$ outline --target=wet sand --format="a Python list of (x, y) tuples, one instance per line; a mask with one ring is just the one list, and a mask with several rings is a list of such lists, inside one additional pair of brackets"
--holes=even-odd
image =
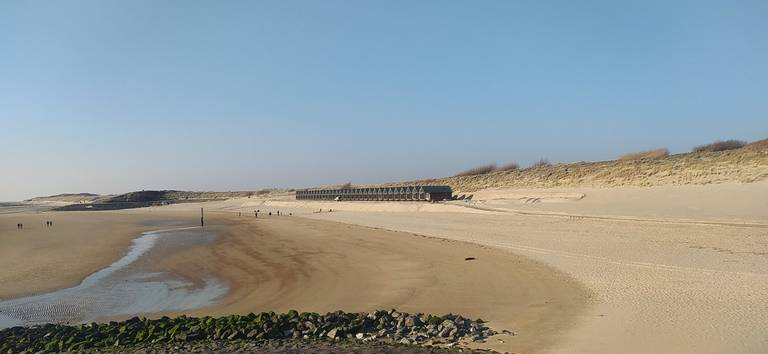
[(161, 272), (153, 266), (158, 260), (158, 250), (174, 251), (195, 245), (209, 245), (216, 237), (216, 228), (182, 227), (144, 232), (133, 240), (125, 255), (111, 264), (89, 275), (76, 286), (41, 294), (0, 301), (0, 329), (9, 327), (53, 323), (87, 323), (120, 316), (131, 316), (155, 313), (162, 311), (195, 309), (208, 306), (227, 293), (227, 289), (217, 278), (205, 278), (201, 286), (175, 278), (169, 274)]
[(256, 218), (244, 217), (247, 221), (233, 225), (222, 233), (213, 247), (198, 247), (171, 256), (163, 261), (166, 270), (192, 280), (210, 276), (222, 277), (232, 292), (217, 306), (187, 313), (195, 315), (220, 315), (261, 311), (286, 311), (290, 309), (321, 312), (337, 310), (356, 311), (396, 308), (407, 312), (454, 313), (486, 319), (492, 327), (518, 332), (517, 336), (502, 336), (480, 346), (506, 351), (525, 352), (551, 345), (562, 331), (572, 325), (575, 318), (584, 311), (590, 295), (579, 284), (551, 268), (510, 253), (476, 245), (331, 222), (286, 216)]
[[(142, 232), (161, 228), (152, 225), (152, 220), (160, 221), (170, 218), (189, 218), (190, 225), (194, 225), (194, 219), (187, 213), (178, 214), (156, 215), (145, 211), (137, 212), (50, 212), (42, 213), (32, 210), (4, 214), (0, 214), (0, 299), (5, 299), (53, 291), (75, 286), (87, 276), (107, 266), (124, 255), (135, 238)], [(54, 221), (53, 227), (45, 227), (46, 220)], [(16, 223), (23, 223), (23, 230), (16, 230)]]

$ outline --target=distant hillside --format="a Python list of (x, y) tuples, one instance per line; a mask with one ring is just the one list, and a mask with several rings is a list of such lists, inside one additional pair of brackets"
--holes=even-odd
[(749, 183), (768, 179), (768, 145), (715, 152), (703, 152), (679, 154), (657, 159), (623, 160), (547, 165), (523, 169), (505, 170), (470, 176), (460, 176), (387, 184), (387, 186), (396, 186), (418, 184), (432, 184), (449, 185), (457, 192), (472, 192), (488, 188), (541, 188), (587, 186), (596, 187), (643, 186), (707, 184), (732, 182)]
[(103, 197), (97, 194), (87, 193), (68, 193), (64, 194), (60, 194), (48, 196), (41, 197), (37, 197), (27, 200), (27, 202), (56, 202), (75, 203), (90, 202), (98, 198)]
[(150, 190), (148, 191), (140, 191), (111, 196), (96, 197), (88, 203), (72, 204), (56, 208), (56, 210), (110, 210), (134, 208), (190, 202), (195, 202), (217, 200), (222, 200), (239, 197), (247, 197), (258, 193), (249, 191), (237, 192), (199, 192), (168, 190), (164, 190), (158, 191)]

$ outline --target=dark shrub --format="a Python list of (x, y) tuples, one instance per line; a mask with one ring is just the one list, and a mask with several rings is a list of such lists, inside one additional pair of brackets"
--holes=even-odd
[(456, 177), (465, 176), (481, 175), (490, 173), (496, 170), (497, 168), (496, 164), (487, 164), (489, 165), (485, 165), (469, 169), (461, 172), (455, 175)]
[(713, 143), (704, 145), (697, 146), (693, 148), (693, 152), (713, 152), (729, 150), (743, 148), (746, 144), (746, 142), (738, 140), (727, 140), (725, 141), (717, 141)]
[(768, 148), (768, 139), (762, 139), (764, 140), (760, 140), (750, 143), (745, 147), (759, 149), (764, 149)]
[(517, 170), (521, 167), (516, 163), (512, 162), (513, 163), (509, 163), (502, 166), (497, 169), (499, 171), (508, 171)]
[(551, 163), (547, 160), (543, 158), (541, 158), (541, 159), (530, 166), (531, 169), (534, 169), (544, 167), (551, 166)]

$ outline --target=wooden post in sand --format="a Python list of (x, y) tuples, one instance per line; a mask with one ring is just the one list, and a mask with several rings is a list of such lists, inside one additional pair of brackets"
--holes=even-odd
[(201, 217), (200, 221), (201, 223), (201, 227), (205, 226), (204, 225), (204, 218), (203, 213), (203, 209), (201, 206)]

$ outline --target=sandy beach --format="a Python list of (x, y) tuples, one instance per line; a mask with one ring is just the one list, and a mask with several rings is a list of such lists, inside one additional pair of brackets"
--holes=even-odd
[[(0, 216), (29, 224), (20, 232), (5, 226), (1, 233), (3, 272), (0, 278), (4, 297), (14, 297), (74, 285), (83, 277), (118, 258), (138, 232), (159, 228), (171, 220), (195, 225), (201, 205), (206, 209), (208, 224), (218, 229), (215, 242), (155, 252), (143, 260), (153, 268), (199, 285), (206, 279), (219, 278), (230, 291), (212, 306), (194, 310), (153, 314), (219, 315), (295, 309), (303, 311), (367, 311), (391, 307), (411, 312), (456, 313), (486, 319), (493, 328), (513, 330), (518, 335), (495, 338), (480, 346), (511, 352), (592, 353), (610, 352), (761, 353), (768, 349), (763, 325), (768, 321), (768, 241), (768, 183), (759, 182), (747, 184), (603, 188), (491, 189), (477, 192), (477, 199), (436, 204), (397, 202), (295, 202), (290, 194), (119, 211), (15, 214)], [(49, 218), (57, 220), (53, 229), (36, 226)], [(258, 219), (252, 215), (255, 209), (262, 210)]]
[(0, 352), (262, 352), (280, 354), (323, 347), (320, 353), (399, 353), (480, 352), (556, 354), (768, 354), (768, 123), (768, 1), (714, 2), (590, 2), (486, 1), (482, 2), (300, 1), (173, 2), (13, 1), (0, 4), (1, 53), (0, 91)]
[(348, 311), (368, 311), (393, 308), (416, 313), (458, 313), (487, 320), (492, 327), (518, 332), (517, 336), (504, 336), (481, 345), (504, 351), (529, 351), (555, 343), (557, 337), (585, 307), (589, 297), (588, 292), (566, 276), (542, 264), (501, 251), (466, 243), (418, 236), (410, 234), (294, 217), (275, 216), (239, 224), (229, 230), (214, 248), (199, 248), (168, 258), (165, 263), (170, 270), (192, 278), (207, 274), (219, 275), (228, 280), (232, 291), (220, 306), (191, 312), (195, 314), (222, 314), (290, 310), (325, 312), (341, 309)]
[[(183, 215), (171, 215), (155, 216), (144, 211), (99, 213), (40, 212), (34, 210), (0, 214), (0, 286), (0, 299), (12, 298), (74, 286), (87, 276), (120, 258), (127, 250), (132, 240), (141, 232), (156, 229), (152, 222), (176, 217), (183, 218)], [(53, 227), (46, 227), (45, 222), (49, 220), (54, 222)], [(24, 224), (23, 230), (16, 230), (16, 223)]]
[[(262, 200), (241, 199), (210, 204), (212, 208), (229, 211), (286, 211), (298, 216), (364, 226), (481, 245), (545, 263), (583, 284), (592, 295), (588, 308), (553, 346), (538, 347), (533, 352), (572, 353), (630, 352), (762, 353), (768, 350), (764, 328), (768, 318), (768, 259), (768, 182), (707, 185), (597, 188), (493, 189), (478, 191), (476, 199), (438, 204), (395, 202), (331, 202), (295, 201), (289, 194)], [(179, 204), (168, 208), (186, 208)]]
[[(556, 353), (594, 353), (609, 352), (642, 353), (762, 353), (768, 350), (765, 329), (768, 318), (768, 204), (768, 185), (762, 182), (740, 185), (686, 186), (641, 189), (626, 188), (593, 190), (585, 189), (522, 191), (516, 192), (530, 195), (565, 194), (586, 196), (549, 203), (525, 204), (524, 199), (507, 198), (517, 191), (493, 192), (485, 195), (484, 207), (492, 206), (491, 210), (480, 213), (475, 205), (467, 205), (470, 211), (465, 213), (453, 211), (399, 212), (393, 207), (388, 211), (356, 211), (353, 206), (337, 205), (333, 213), (313, 213), (310, 217), (465, 241), (505, 250), (543, 262), (569, 274), (595, 293), (594, 303), (560, 343), (544, 351)], [(270, 202), (285, 207), (285, 201)]]
[[(220, 230), (214, 243), (152, 253), (142, 261), (158, 271), (166, 272), (197, 284), (212, 278), (220, 279), (230, 291), (213, 306), (191, 311), (156, 313), (152, 316), (187, 314), (192, 315), (215, 315), (296, 309), (303, 311), (369, 311), (392, 308), (417, 313), (455, 313), (487, 320), (492, 328), (512, 330), (516, 335), (502, 335), (478, 346), (504, 351), (532, 351), (553, 345), (586, 309), (592, 294), (563, 273), (541, 263), (500, 250), (463, 242), (292, 216), (244, 217), (211, 202), (206, 222)], [(58, 237), (49, 252), (23, 261), (26, 268), (16, 267), (15, 273), (5, 272), (3, 291), (10, 297), (27, 296), (32, 288), (38, 293), (73, 285), (95, 269), (105, 266), (119, 257), (137, 232), (159, 227), (167, 220), (193, 220), (199, 209), (197, 203), (167, 207), (111, 212), (58, 213), (24, 216), (27, 223), (53, 216), (58, 220), (53, 233)], [(16, 255), (52, 241), (51, 230), (30, 229), (19, 233), (30, 235), (22, 241), (12, 232), (4, 231), (4, 250), (17, 249)], [(106, 232), (104, 243), (80, 249), (82, 232), (101, 233), (113, 224), (120, 225), (119, 232)], [(52, 262), (69, 266), (20, 282), (24, 274), (31, 274)], [(113, 250), (84, 261), (83, 255), (97, 254), (104, 249)], [(77, 254), (82, 257), (68, 259), (61, 254)], [(3, 258), (10, 267), (14, 258)], [(87, 221), (90, 226), (73, 226)]]

